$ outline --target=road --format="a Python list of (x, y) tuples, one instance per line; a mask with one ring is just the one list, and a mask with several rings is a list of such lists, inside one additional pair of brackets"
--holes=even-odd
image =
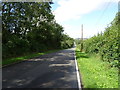
[(75, 61), (74, 54), (74, 48), (70, 48), (72, 49), (68, 49), (62, 50), (57, 52), (44, 55), (42, 55), (33, 59), (31, 59), (24, 61), (20, 63), (9, 66), (2, 69), (2, 88), (78, 88), (78, 84), (77, 77)]

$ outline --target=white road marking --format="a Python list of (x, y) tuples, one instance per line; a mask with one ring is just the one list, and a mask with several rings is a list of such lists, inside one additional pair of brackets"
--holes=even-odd
[(79, 74), (80, 75), (79, 73), (78, 66), (76, 58), (75, 49), (74, 51), (74, 55), (76, 67), (77, 78), (78, 82), (78, 86), (79, 90), (82, 90), (81, 85), (80, 78)]

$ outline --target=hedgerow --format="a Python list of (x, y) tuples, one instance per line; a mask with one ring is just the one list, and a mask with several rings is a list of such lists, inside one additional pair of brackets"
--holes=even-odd
[(84, 51), (88, 53), (93, 53), (98, 54), (100, 55), (102, 60), (105, 61), (109, 62), (111, 65), (112, 66), (118, 67), (120, 66), (119, 64), (119, 60), (118, 62), (119, 58), (119, 47), (118, 49), (119, 43), (119, 32), (118, 34), (119, 30), (118, 26), (120, 23), (118, 17), (118, 13), (115, 18), (111, 23), (110, 26), (107, 27), (103, 33), (102, 32), (97, 35), (94, 36), (86, 40), (84, 40)]

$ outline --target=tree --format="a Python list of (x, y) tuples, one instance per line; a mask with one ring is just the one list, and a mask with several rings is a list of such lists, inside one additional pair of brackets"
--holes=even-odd
[[(2, 40), (3, 44), (3, 59), (6, 58), (13, 57), (25, 54), (25, 53), (40, 52), (51, 49), (66, 48), (71, 47), (73, 42), (73, 39), (68, 36), (63, 34), (63, 27), (57, 23), (56, 22), (54, 18), (54, 16), (51, 11), (51, 7), (49, 2), (19, 2), (21, 3), (13, 2), (3, 2), (2, 5), (2, 27), (3, 25), (2, 29), (3, 33), (2, 32), (3, 38)], [(67, 46), (62, 46), (62, 44), (63, 43)]]

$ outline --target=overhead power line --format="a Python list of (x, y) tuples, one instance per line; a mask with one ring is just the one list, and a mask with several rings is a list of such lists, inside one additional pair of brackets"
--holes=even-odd
[(110, 0), (105, 7), (104, 11), (102, 13), (95, 24), (95, 27), (98, 23), (99, 25), (99, 23), (103, 17), (105, 12), (106, 12), (112, 1), (113, 0)]

